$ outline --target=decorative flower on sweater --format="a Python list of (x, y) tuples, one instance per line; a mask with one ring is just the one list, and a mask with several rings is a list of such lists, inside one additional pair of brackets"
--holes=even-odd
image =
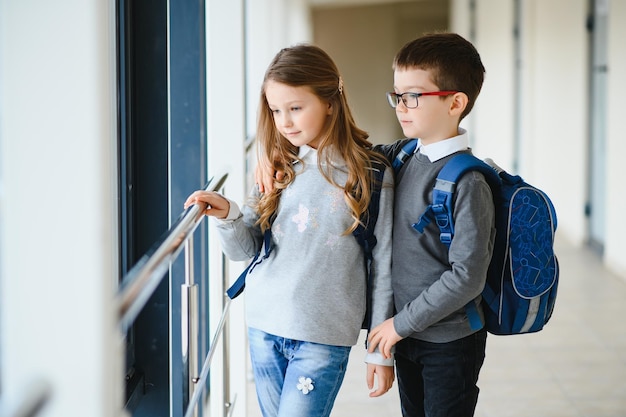
[(300, 377), (299, 378), (299, 382), (297, 385), (297, 389), (301, 391), (305, 395), (307, 394), (314, 389), (313, 383), (311, 378), (306, 378), (302, 376)]
[(299, 210), (298, 214), (292, 217), (292, 221), (297, 224), (299, 233), (303, 233), (306, 229), (309, 222), (309, 209), (301, 203), (299, 206)]

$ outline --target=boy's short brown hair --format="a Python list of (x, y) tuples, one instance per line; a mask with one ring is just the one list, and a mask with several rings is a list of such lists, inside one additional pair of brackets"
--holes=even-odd
[(460, 119), (461, 120), (471, 111), (482, 87), (484, 79), (485, 69), (476, 48), (468, 41), (456, 33), (430, 33), (411, 41), (404, 45), (396, 55), (393, 62), (393, 70), (420, 69), (430, 71), (432, 75), (432, 81), (442, 90), (451, 90), (465, 93), (468, 97), (468, 103)]

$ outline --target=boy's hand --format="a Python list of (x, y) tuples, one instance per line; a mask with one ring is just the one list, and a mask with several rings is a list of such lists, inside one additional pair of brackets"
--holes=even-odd
[(203, 203), (208, 205), (203, 213), (208, 216), (213, 216), (222, 219), (226, 218), (230, 209), (230, 205), (229, 201), (216, 192), (212, 192), (199, 190), (191, 194), (187, 199), (184, 204), (185, 209), (194, 204)]
[(272, 167), (264, 165), (263, 163), (259, 162), (255, 169), (255, 182), (258, 186), (260, 193), (271, 192), (274, 188), (274, 179), (282, 180), (285, 172), (279, 171), (275, 171)]
[(370, 392), (369, 396), (373, 398), (385, 394), (393, 386), (394, 378), (394, 366), (386, 366), (367, 363), (367, 385), (370, 390), (374, 390), (374, 383), (375, 375), (378, 375), (378, 386), (376, 390)]
[(371, 330), (368, 339), (368, 352), (372, 353), (378, 345), (378, 347), (380, 352), (384, 358), (391, 358), (391, 350), (393, 346), (403, 338), (396, 333), (393, 323), (393, 318), (385, 320), (385, 321)]

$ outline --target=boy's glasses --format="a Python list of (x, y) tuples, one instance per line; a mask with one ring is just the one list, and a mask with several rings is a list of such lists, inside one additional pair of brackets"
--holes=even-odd
[(390, 92), (386, 93), (389, 104), (392, 108), (396, 108), (401, 100), (406, 108), (412, 109), (418, 107), (418, 97), (423, 96), (445, 96), (454, 94), (459, 91), (438, 91), (436, 92), (432, 92), (416, 93), (410, 92), (400, 93)]

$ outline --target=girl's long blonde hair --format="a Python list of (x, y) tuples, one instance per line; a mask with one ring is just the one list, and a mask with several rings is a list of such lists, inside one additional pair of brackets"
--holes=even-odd
[[(273, 116), (265, 97), (265, 86), (269, 80), (295, 87), (307, 87), (323, 101), (328, 102), (333, 110), (327, 128), (318, 147), (318, 166), (321, 172), (330, 183), (344, 190), (344, 197), (354, 221), (345, 233), (351, 233), (358, 225), (362, 216), (367, 210), (371, 196), (371, 184), (374, 179), (371, 159), (376, 159), (382, 163), (386, 163), (382, 156), (372, 151), (367, 132), (357, 127), (352, 116), (347, 100), (343, 81), (335, 64), (328, 54), (318, 47), (311, 45), (302, 44), (282, 49), (274, 58), (266, 71), (261, 92), (257, 132), (257, 142), (258, 162), (275, 171), (284, 172), (283, 180), (276, 180), (273, 191), (263, 194), (255, 204), (260, 216), (258, 223), (262, 230), (269, 229), (272, 218), (278, 207), (280, 194), (295, 178), (293, 163), (298, 160), (298, 149), (279, 133), (275, 126)], [(348, 166), (348, 176), (345, 185), (341, 186), (336, 183), (333, 176), (334, 167), (331, 161), (332, 152), (338, 152)], [(329, 146), (334, 149), (329, 153)]]

